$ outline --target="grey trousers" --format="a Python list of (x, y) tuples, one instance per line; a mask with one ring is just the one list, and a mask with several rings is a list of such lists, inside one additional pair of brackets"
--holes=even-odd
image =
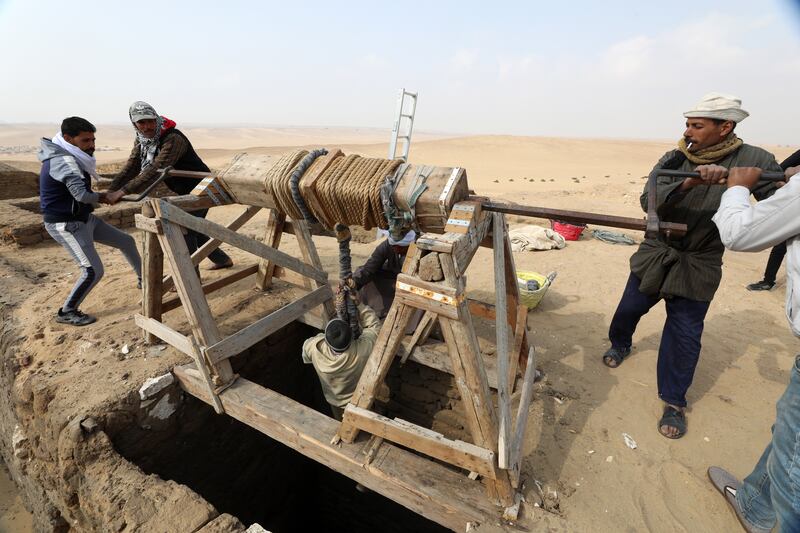
[(64, 312), (77, 309), (91, 290), (103, 276), (104, 268), (101, 260), (95, 248), (95, 242), (119, 249), (134, 270), (140, 282), (141, 280), (141, 260), (134, 238), (93, 215), (90, 215), (86, 223), (77, 221), (53, 223), (45, 223), (45, 227), (52, 238), (67, 250), (81, 269), (81, 274), (61, 308)]

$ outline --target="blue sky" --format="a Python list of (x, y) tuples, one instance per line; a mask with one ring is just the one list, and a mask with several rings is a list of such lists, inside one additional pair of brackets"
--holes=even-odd
[(162, 113), (182, 123), (390, 127), (398, 87), (420, 91), (416, 128), (430, 131), (585, 137), (672, 138), (682, 133), (682, 113), (710, 90), (737, 94), (751, 115), (739, 128), (741, 136), (754, 142), (800, 144), (796, 128), (800, 113), (800, 12), (789, 0), (664, 2), (472, 2), (468, 1), (382, 2), (104, 1), (0, 0), (0, 122), (55, 122), (67, 115), (79, 114), (99, 123), (124, 123), (128, 104), (139, 98), (150, 102)]

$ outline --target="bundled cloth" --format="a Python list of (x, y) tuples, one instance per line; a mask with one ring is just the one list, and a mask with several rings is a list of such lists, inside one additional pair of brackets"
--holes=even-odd
[(566, 242), (563, 236), (549, 228), (533, 225), (526, 225), (509, 231), (509, 236), (511, 243), (512, 251), (516, 252), (525, 251), (558, 249), (562, 249), (566, 246)]

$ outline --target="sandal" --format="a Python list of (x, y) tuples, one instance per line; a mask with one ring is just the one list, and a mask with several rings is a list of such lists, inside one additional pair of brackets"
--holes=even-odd
[(731, 474), (720, 467), (713, 466), (708, 469), (707, 473), (710, 480), (715, 487), (724, 497), (736, 515), (744, 529), (749, 533), (767, 533), (771, 530), (757, 527), (753, 525), (745, 518), (736, 502), (736, 493), (741, 485), (741, 482)]
[[(626, 357), (631, 353), (631, 347), (623, 348), (618, 348), (612, 347), (606, 351), (602, 358), (603, 363), (610, 368), (615, 368), (619, 367)], [(610, 364), (612, 360), (615, 364)]]
[[(663, 414), (658, 424), (658, 432), (667, 438), (674, 439), (678, 439), (682, 437), (686, 434), (687, 428), (685, 413), (681, 410), (669, 405), (665, 406)], [(666, 426), (674, 428), (678, 430), (677, 436), (670, 436), (664, 433), (661, 429), (662, 426)]]

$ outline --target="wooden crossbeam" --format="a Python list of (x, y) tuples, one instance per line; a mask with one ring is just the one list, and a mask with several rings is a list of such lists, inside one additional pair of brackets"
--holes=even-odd
[(345, 409), (344, 418), (360, 429), (382, 438), (410, 448), (430, 456), (493, 479), (497, 477), (494, 454), (490, 451), (462, 441), (448, 439), (439, 433), (423, 428), (400, 419), (391, 419), (364, 409), (349, 404)]
[[(254, 274), (258, 271), (258, 265), (254, 264), (238, 270), (216, 280), (202, 285), (202, 293), (209, 294)], [(162, 302), (162, 312), (167, 312), (181, 306), (181, 301), (179, 297), (174, 297)]]
[(327, 273), (304, 263), (298, 259), (255, 240), (239, 234), (213, 222), (195, 217), (171, 205), (163, 200), (159, 200), (159, 204), (162, 218), (179, 225), (193, 230), (236, 247), (260, 257), (267, 259), (310, 278), (323, 283), (327, 282)]
[[(217, 239), (209, 239), (191, 255), (192, 264), (196, 266), (211, 253), (218, 248), (222, 241)], [(235, 232), (239, 229), (247, 222), (255, 216), (262, 208), (255, 206), (249, 206), (225, 227)], [(171, 274), (163, 279), (163, 291), (168, 291), (174, 284)]]
[(193, 349), (191, 341), (184, 335), (171, 328), (159, 321), (149, 318), (137, 313), (133, 316), (137, 326), (156, 336), (163, 341), (185, 354), (194, 357)]
[(320, 305), (326, 301), (332, 299), (333, 295), (330, 286), (326, 284), (305, 295), (299, 299), (273, 312), (234, 334), (206, 348), (206, 355), (213, 364), (215, 364), (240, 353), (303, 315), (311, 309)]

